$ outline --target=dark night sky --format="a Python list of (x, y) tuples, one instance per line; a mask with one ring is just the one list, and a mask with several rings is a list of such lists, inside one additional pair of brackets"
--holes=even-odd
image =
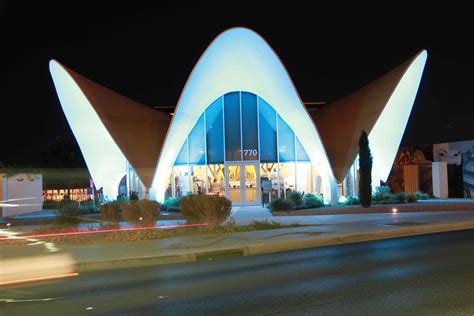
[(134, 1), (105, 3), (82, 1), (0, 1), (0, 30), (3, 56), (1, 73), (5, 81), (1, 86), (1, 132), (0, 160), (16, 164), (38, 165), (45, 145), (57, 135), (71, 133), (55, 93), (48, 69), (48, 60), (54, 58), (87, 77), (141, 103), (148, 105), (175, 105), (188, 76), (197, 60), (214, 37), (229, 27), (246, 26), (260, 33), (272, 46), (283, 61), (304, 101), (333, 101), (357, 89), (405, 61), (425, 47), (428, 51), (428, 60), (418, 95), (402, 143), (407, 145), (470, 139), (474, 139), (474, 91), (473, 1), (427, 2), (380, 1), (370, 4), (362, 2), (349, 6), (344, 2), (328, 1), (331, 5), (297, 1), (222, 1), (186, 2)]

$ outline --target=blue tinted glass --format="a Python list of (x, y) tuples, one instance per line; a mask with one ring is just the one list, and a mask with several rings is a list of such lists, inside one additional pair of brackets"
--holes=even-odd
[(310, 160), (302, 145), (297, 137), (296, 138), (296, 157), (297, 161), (300, 161), (309, 162)]
[(206, 124), (207, 146), (207, 163), (210, 164), (223, 163), (224, 161), (223, 124), (222, 107), (222, 98), (220, 97), (206, 109)]
[(286, 122), (282, 120), (280, 116), (278, 116), (278, 143), (279, 147), (278, 149), (280, 162), (286, 162), (295, 161), (295, 145), (294, 134), (290, 127), (286, 123)]
[(239, 92), (232, 92), (224, 95), (224, 102), (225, 124), (225, 138), (226, 156), (226, 160), (233, 161), (241, 160), (241, 146), (240, 123), (240, 103)]
[(241, 92), (242, 112), (242, 128), (243, 156), (244, 160), (258, 160), (258, 137), (257, 114), (257, 96), (253, 94), (245, 92)]
[(202, 114), (195, 126), (191, 132), (189, 136), (189, 164), (205, 164), (205, 144), (204, 121), (204, 117)]
[(277, 150), (276, 127), (276, 113), (270, 105), (263, 100), (264, 99), (259, 98), (259, 117), (260, 139), (260, 158), (261, 162), (277, 162)]
[(175, 165), (186, 165), (187, 163), (187, 138), (183, 145), (180, 151), (176, 160)]

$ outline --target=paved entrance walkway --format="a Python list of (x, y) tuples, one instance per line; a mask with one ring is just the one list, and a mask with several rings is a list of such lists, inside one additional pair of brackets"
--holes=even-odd
[(266, 220), (271, 221), (269, 220), (274, 220), (274, 216), (270, 212), (268, 209), (261, 206), (233, 206), (232, 209), (231, 215), (230, 217), (234, 219), (237, 225), (243, 225), (248, 224), (254, 220), (262, 221)]

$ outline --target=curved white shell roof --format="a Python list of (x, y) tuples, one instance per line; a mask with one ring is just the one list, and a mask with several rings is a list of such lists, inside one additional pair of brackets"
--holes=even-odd
[(51, 60), (49, 66), (54, 83), (60, 102), (69, 124), (75, 136), (87, 165), (90, 173), (95, 183), (96, 188), (102, 188), (104, 196), (110, 199), (115, 199), (118, 194), (118, 186), (121, 180), (126, 173), (126, 168), (127, 160), (110, 134), (84, 93), (66, 69), (55, 60)]
[(311, 161), (327, 172), (327, 179), (334, 178), (323, 146), (318, 133), (295, 88), (289, 75), (281, 61), (274, 51), (262, 37), (253, 31), (248, 29), (239, 27), (230, 29), (222, 33), (214, 40), (203, 54), (194, 68), (184, 88), (179, 100), (159, 159), (153, 187), (157, 199), (162, 201), (165, 190), (165, 181), (186, 138), (205, 109), (217, 98), (231, 91), (246, 91), (251, 92), (265, 99), (279, 114), (293, 130), (305, 149)]
[(375, 125), (369, 135), (369, 142), (372, 155), (374, 157), (372, 169), (372, 186), (378, 186), (380, 181), (386, 181), (388, 177), (394, 161), (410, 115), (420, 83), (427, 57), (427, 51), (423, 50), (413, 61), (408, 68), (390, 97)]

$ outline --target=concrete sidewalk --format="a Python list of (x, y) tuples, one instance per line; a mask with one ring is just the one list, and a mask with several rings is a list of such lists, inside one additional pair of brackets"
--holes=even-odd
[[(69, 246), (56, 246), (60, 252), (72, 254), (76, 262), (77, 271), (83, 271), (189, 262), (199, 260), (211, 260), (227, 256), (244, 256), (339, 244), (388, 238), (474, 228), (474, 212), (438, 212), (428, 213), (372, 214), (313, 216), (299, 216), (297, 222), (314, 226), (299, 227), (226, 234), (213, 234), (190, 236), (135, 242), (112, 242), (104, 244)], [(27, 252), (29, 246), (7, 245), (0, 245), (2, 257), (10, 257)], [(279, 222), (293, 223), (296, 219), (289, 217), (277, 218)]]

